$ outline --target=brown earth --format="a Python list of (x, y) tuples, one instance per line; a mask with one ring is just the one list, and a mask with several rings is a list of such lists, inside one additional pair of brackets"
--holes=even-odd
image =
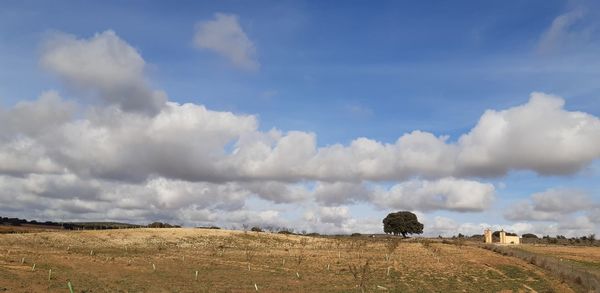
[(67, 283), (72, 283), (75, 292), (257, 292), (288, 292), (401, 292), (573, 292), (566, 285), (538, 268), (518, 259), (504, 256), (472, 246), (447, 244), (425, 240), (401, 241), (394, 250), (386, 238), (347, 237), (338, 239), (237, 231), (192, 229), (129, 229), (125, 230), (69, 231), (0, 235), (0, 292), (68, 292)]

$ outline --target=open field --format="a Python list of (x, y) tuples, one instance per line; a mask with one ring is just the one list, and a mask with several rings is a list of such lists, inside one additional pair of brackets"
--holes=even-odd
[(561, 258), (566, 259), (577, 261), (583, 261), (598, 264), (600, 267), (600, 247), (594, 246), (571, 246), (549, 245), (525, 245), (518, 248), (541, 254), (553, 256)]
[(542, 255), (555, 257), (561, 261), (569, 263), (576, 267), (582, 268), (600, 277), (600, 247), (592, 246), (569, 246), (547, 245), (526, 245), (518, 248), (520, 249)]
[(337, 239), (236, 231), (192, 229), (126, 229), (94, 231), (69, 231), (0, 235), (0, 291), (15, 292), (68, 292), (67, 281), (71, 282), (76, 292), (257, 292), (293, 292), (554, 292), (573, 292), (564, 283), (527, 262), (469, 245), (459, 245), (421, 240), (404, 241), (394, 244), (389, 239), (350, 237)]

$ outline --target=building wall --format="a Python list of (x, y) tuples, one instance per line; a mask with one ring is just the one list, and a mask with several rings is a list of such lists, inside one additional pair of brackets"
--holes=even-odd
[(487, 243), (491, 244), (493, 242), (492, 239), (492, 231), (490, 229), (486, 229), (484, 232), (484, 235), (485, 243)]
[[(506, 231), (500, 231), (500, 238), (498, 243), (501, 244), (520, 244), (521, 242), (519, 237), (517, 236), (512, 236), (506, 235)], [(485, 243), (493, 243), (492, 232), (489, 228), (484, 231), (484, 239)]]
[(505, 240), (504, 244), (520, 244), (520, 238), (517, 236), (505, 236)]

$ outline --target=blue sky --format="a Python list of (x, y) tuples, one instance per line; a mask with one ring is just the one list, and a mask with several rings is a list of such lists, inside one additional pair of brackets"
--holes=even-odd
[[(486, 110), (503, 110), (527, 104), (533, 91), (559, 96), (565, 101), (564, 110), (585, 112), (593, 117), (600, 116), (600, 76), (598, 4), (591, 1), (511, 1), (493, 2), (469, 1), (404, 3), (397, 1), (252, 1), (180, 1), (175, 4), (155, 1), (55, 1), (49, 2), (5, 1), (0, 12), (0, 104), (9, 109), (22, 100), (35, 101), (43, 91), (56, 89), (62, 98), (82, 105), (95, 104), (82, 96), (80, 88), (39, 64), (46, 52), (42, 45), (57, 34), (68, 34), (83, 41), (109, 30), (138, 52), (145, 62), (144, 75), (154, 89), (164, 90), (170, 101), (203, 105), (212, 111), (256, 115), (262, 133), (275, 128), (284, 132), (294, 130), (315, 134), (318, 148), (337, 144), (348, 145), (357, 138), (365, 137), (381, 143), (393, 144), (402, 135), (418, 130), (438, 136), (448, 135), (447, 143), (454, 143), (476, 126)], [(510, 225), (517, 221), (506, 220), (505, 209), (520, 200), (527, 200), (530, 195), (555, 188), (583, 190), (593, 201), (600, 200), (599, 168), (596, 157), (577, 170), (566, 175), (545, 175), (533, 170), (514, 171), (490, 177), (473, 174), (452, 176), (495, 185), (494, 204), (487, 209), (467, 213), (447, 210), (422, 211), (430, 224), (436, 216), (455, 220), (458, 224), (467, 222)], [(198, 47), (194, 38), (202, 24), (217, 19), (216, 13), (232, 16), (255, 50), (250, 58), (259, 65), (251, 69), (241, 68), (217, 50)], [(374, 208), (369, 201), (347, 205), (353, 217), (378, 217), (392, 207)], [(267, 209), (278, 205), (258, 195), (246, 202), (248, 207)], [(410, 179), (395, 178), (377, 181), (387, 188)], [(309, 177), (290, 180), (305, 186), (315, 184)], [(595, 226), (578, 231), (560, 231), (566, 233), (594, 232)], [(427, 174), (412, 174), (409, 178), (430, 179)], [(90, 179), (71, 169), (83, 181)], [(285, 203), (290, 210), (297, 203)], [(313, 208), (314, 202), (300, 204)], [(297, 219), (287, 218), (292, 225)], [(177, 216), (162, 215), (177, 220)]]

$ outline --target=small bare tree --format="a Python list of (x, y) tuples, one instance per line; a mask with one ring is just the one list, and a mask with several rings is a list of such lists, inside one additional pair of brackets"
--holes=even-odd
[(386, 257), (386, 261), (388, 261), (390, 260), (391, 256), (396, 250), (400, 243), (400, 241), (398, 238), (395, 238), (388, 240), (386, 243), (387, 252)]
[(246, 260), (249, 264), (255, 256), (257, 252), (255, 248), (256, 247), (254, 247), (250, 245), (246, 245), (244, 248), (244, 251), (246, 259)]
[(302, 263), (305, 258), (305, 249), (308, 243), (308, 239), (304, 238), (302, 238), (299, 243), (300, 247), (297, 252), (295, 256), (295, 259), (298, 266)]
[(371, 276), (371, 270), (369, 264), (371, 259), (367, 259), (363, 265), (349, 264), (349, 270), (353, 277), (356, 283), (356, 287), (360, 289), (362, 293), (366, 292)]

